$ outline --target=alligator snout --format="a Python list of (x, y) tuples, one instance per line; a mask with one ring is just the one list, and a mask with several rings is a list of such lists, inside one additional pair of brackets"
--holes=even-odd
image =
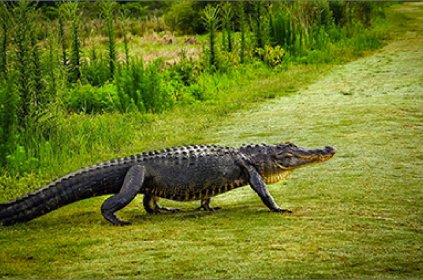
[(335, 148), (330, 146), (326, 146), (323, 151), (325, 152), (323, 153), (334, 155), (336, 153), (336, 149)]

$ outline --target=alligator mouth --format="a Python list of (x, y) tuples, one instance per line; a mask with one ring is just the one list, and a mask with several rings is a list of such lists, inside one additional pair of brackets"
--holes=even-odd
[(323, 149), (312, 149), (304, 150), (300, 149), (294, 152), (293, 155), (295, 157), (303, 163), (298, 164), (301, 165), (306, 165), (323, 162), (328, 160), (332, 158), (335, 154), (336, 153), (336, 149), (335, 148), (330, 146), (327, 146)]
[(312, 149), (305, 151), (301, 151), (300, 149), (300, 152), (296, 154), (297, 157), (306, 160), (308, 160), (320, 162), (325, 161), (332, 158), (335, 154), (336, 153), (336, 149), (335, 148), (330, 146), (327, 146), (323, 149)]

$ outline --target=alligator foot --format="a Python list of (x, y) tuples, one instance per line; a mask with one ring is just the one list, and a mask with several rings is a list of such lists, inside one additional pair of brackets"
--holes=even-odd
[(115, 226), (122, 226), (131, 225), (131, 222), (125, 221), (124, 221), (120, 219), (113, 213), (103, 213), (104, 218)]
[(157, 206), (155, 209), (157, 212), (158, 214), (160, 211), (164, 211), (174, 213), (179, 212), (180, 210), (179, 208), (175, 208), (165, 207), (158, 205)]
[(209, 198), (201, 200), (201, 206), (195, 209), (198, 210), (202, 210), (209, 211), (211, 212), (216, 211), (221, 209), (221, 207), (211, 207), (210, 204), (211, 198)]
[(136, 165), (129, 168), (129, 169), (125, 176), (123, 184), (119, 192), (104, 201), (101, 207), (101, 212), (105, 219), (115, 225), (121, 226), (130, 224), (129, 222), (123, 221), (118, 218), (115, 213), (130, 203), (135, 197), (139, 191), (143, 183), (144, 179), (145, 171), (145, 167)]
[(292, 211), (287, 209), (277, 208), (275, 209), (271, 209), (271, 212), (282, 213), (292, 213)]
[(116, 223), (112, 225), (119, 226), (125, 226), (132, 225), (132, 223), (128, 221), (125, 221), (121, 220), (117, 223)]
[(181, 209), (177, 208), (164, 207), (157, 204), (154, 208), (145, 208), (146, 212), (149, 214), (159, 214), (161, 212), (166, 212), (175, 213), (181, 211), (179, 210)]
[(216, 211), (221, 209), (221, 207), (209, 207), (201, 206), (195, 209), (198, 210), (202, 210), (212, 212)]
[(149, 193), (148, 193), (144, 195), (143, 204), (144, 208), (148, 214), (157, 214), (163, 211), (174, 213), (175, 213), (181, 210), (180, 209), (174, 208), (164, 207), (159, 205), (158, 202), (158, 197), (155, 196)]

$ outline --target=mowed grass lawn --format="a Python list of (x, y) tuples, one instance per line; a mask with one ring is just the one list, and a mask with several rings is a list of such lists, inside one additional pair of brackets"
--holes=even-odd
[[(208, 130), (205, 137), (209, 142), (233, 145), (244, 143), (291, 141), (299, 145), (314, 147), (333, 145), (339, 151), (331, 161), (296, 171), (284, 182), (268, 187), (279, 205), (293, 210), (292, 214), (270, 214), (255, 193), (248, 187), (235, 190), (214, 199), (212, 204), (223, 209), (214, 213), (194, 211), (199, 203), (179, 203), (163, 200), (161, 204), (183, 208), (182, 212), (174, 214), (147, 215), (140, 205), (141, 196), (120, 212), (120, 216), (133, 222), (130, 227), (112, 227), (99, 214), (99, 208), (104, 198), (91, 199), (73, 204), (28, 223), (0, 229), (0, 277), (31, 278), (230, 278), (422, 278), (423, 260), (423, 146), (423, 66), (422, 3), (410, 3), (397, 7), (397, 13), (407, 15), (402, 18), (407, 29), (379, 52), (342, 66), (337, 66), (328, 74), (294, 94), (272, 100), (249, 110), (232, 114), (230, 118)], [(263, 87), (273, 88), (282, 81), (276, 75), (261, 81)]]

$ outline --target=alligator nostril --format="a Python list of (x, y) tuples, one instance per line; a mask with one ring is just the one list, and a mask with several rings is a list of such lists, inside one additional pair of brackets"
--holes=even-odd
[(334, 154), (336, 153), (336, 149), (335, 148), (330, 146), (326, 146), (324, 150), (326, 153), (330, 153)]

